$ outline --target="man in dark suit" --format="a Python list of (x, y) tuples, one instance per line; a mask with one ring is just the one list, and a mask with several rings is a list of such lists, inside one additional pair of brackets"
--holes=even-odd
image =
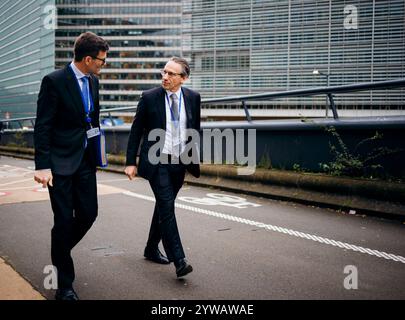
[[(200, 128), (200, 108), (201, 98), (198, 93), (182, 86), (190, 74), (190, 66), (184, 58), (172, 57), (162, 71), (162, 86), (143, 92), (137, 107), (137, 112), (131, 130), (128, 143), (125, 174), (132, 180), (136, 174), (148, 180), (155, 196), (156, 202), (148, 239), (144, 254), (147, 259), (157, 263), (166, 264), (174, 261), (177, 277), (185, 276), (193, 270), (192, 266), (186, 261), (175, 217), (175, 200), (178, 193), (183, 184), (186, 170), (198, 178), (200, 174), (199, 161), (193, 161), (186, 165), (181, 156), (185, 154), (185, 146), (188, 141), (186, 132), (192, 128), (199, 134)], [(158, 151), (160, 159), (169, 160), (157, 162), (150, 160), (149, 151), (156, 142), (148, 139), (149, 133), (156, 129), (164, 130), (162, 149)], [(158, 245), (161, 239), (168, 258), (159, 252)], [(143, 140), (140, 150), (139, 164), (136, 166), (136, 158), (142, 138)], [(197, 153), (194, 147), (189, 153)], [(190, 154), (191, 158), (195, 159), (195, 155)]]
[(52, 72), (43, 78), (37, 102), (37, 115), (34, 132), (35, 154), (35, 181), (42, 184), (44, 188), (48, 186), (51, 204), (54, 215), (54, 224), (51, 235), (51, 251), (52, 263), (57, 268), (58, 284), (58, 289), (55, 296), (56, 300), (79, 300), (73, 288), (73, 283), (75, 276), (71, 250), (83, 237), (91, 227), (97, 216), (98, 211), (96, 178), (97, 154), (97, 137), (99, 133), (99, 81), (95, 75), (99, 75), (102, 68), (105, 64), (106, 57), (109, 47), (105, 40), (89, 31), (80, 35), (76, 40), (74, 46), (74, 60), (63, 69)]

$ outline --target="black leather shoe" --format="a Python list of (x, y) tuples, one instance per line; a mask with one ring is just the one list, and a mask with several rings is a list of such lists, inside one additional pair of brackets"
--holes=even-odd
[(149, 260), (159, 264), (170, 264), (170, 261), (161, 253), (159, 249), (153, 250), (153, 251), (146, 248), (145, 247), (144, 256), (147, 260)]
[(79, 300), (79, 299), (76, 293), (72, 288), (68, 289), (58, 289), (56, 292), (55, 296), (55, 300), (66, 301), (75, 301)]
[(187, 263), (188, 262), (184, 259), (182, 259), (176, 263), (176, 274), (178, 278), (181, 277), (182, 277), (193, 271), (193, 269), (191, 265)]

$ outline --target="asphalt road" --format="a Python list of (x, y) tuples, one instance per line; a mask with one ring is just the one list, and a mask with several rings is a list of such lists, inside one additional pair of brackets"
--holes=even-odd
[[(273, 200), (185, 185), (180, 192), (177, 200), (176, 215), (183, 244), (188, 259), (195, 270), (183, 279), (176, 279), (174, 265), (158, 265), (145, 260), (143, 254), (154, 206), (153, 195), (147, 181), (138, 178), (131, 182), (122, 174), (98, 172), (99, 216), (91, 230), (73, 251), (76, 270), (75, 288), (81, 299), (234, 299), (238, 300), (263, 299), (405, 299), (405, 225), (398, 222)], [(33, 161), (0, 157), (0, 255), (33, 284), (35, 288), (51, 300), (55, 292), (44, 288), (44, 268), (50, 264), (50, 232), (53, 220), (47, 191), (33, 181)]]

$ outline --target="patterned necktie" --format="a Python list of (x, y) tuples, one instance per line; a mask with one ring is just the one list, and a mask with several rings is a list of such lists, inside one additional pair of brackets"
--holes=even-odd
[(84, 99), (85, 107), (85, 112), (88, 113), (90, 112), (91, 105), (90, 101), (89, 86), (89, 81), (88, 76), (85, 76), (81, 78), (82, 82), (83, 82), (82, 91)]
[(177, 95), (173, 93), (170, 97), (171, 97), (172, 103), (171, 108), (173, 117), (175, 121), (171, 121), (172, 143), (172, 154), (178, 157), (179, 157), (180, 153), (180, 133), (179, 112), (179, 106), (178, 99)]
[(174, 92), (171, 96), (172, 103), (171, 107), (173, 114), (174, 120), (178, 121), (179, 119), (179, 113), (178, 98), (176, 94)]

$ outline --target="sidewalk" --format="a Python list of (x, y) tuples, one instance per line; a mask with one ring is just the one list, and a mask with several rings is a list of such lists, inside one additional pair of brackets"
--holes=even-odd
[(31, 286), (27, 280), (26, 280), (1, 258), (0, 259), (0, 300), (45, 300), (45, 298)]
[[(339, 177), (317, 173), (308, 173), (280, 170), (256, 169), (254, 174), (239, 176), (237, 172), (238, 167), (231, 165), (201, 165), (201, 177), (197, 179), (189, 175), (185, 177), (185, 182), (194, 185), (204, 187), (214, 187), (222, 190), (252, 195), (267, 198), (300, 203), (307, 205), (329, 208), (346, 212), (353, 212), (363, 215), (371, 215), (405, 222), (405, 183), (346, 177)], [(30, 148), (0, 146), (0, 154), (7, 156), (33, 160), (34, 150)], [(123, 174), (125, 166), (125, 157), (117, 155), (108, 155), (109, 166), (102, 170)]]

